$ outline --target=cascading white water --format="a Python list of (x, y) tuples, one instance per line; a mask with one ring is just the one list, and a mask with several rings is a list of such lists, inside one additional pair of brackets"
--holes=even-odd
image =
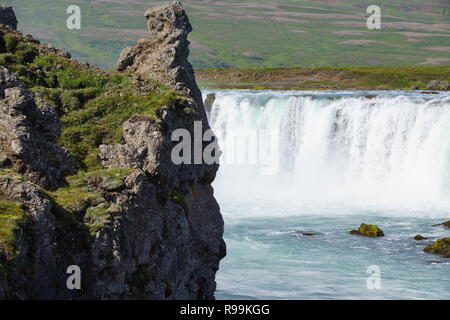
[[(234, 157), (243, 150), (227, 147), (230, 139), (235, 139), (228, 133), (241, 129), (265, 130), (269, 129), (278, 134), (279, 145), (277, 150), (279, 169), (276, 175), (261, 175), (261, 165), (222, 165), (216, 184), (216, 190), (236, 196), (257, 198), (275, 201), (315, 204), (336, 203), (360, 204), (387, 207), (441, 208), (447, 211), (450, 207), (450, 96), (443, 94), (433, 96), (414, 93), (376, 93), (372, 96), (362, 93), (328, 93), (222, 91), (216, 93), (216, 99), (208, 116), (212, 127), (218, 137), (224, 159), (228, 156)], [(273, 151), (270, 138), (259, 139), (258, 148), (245, 148), (246, 156), (260, 158), (260, 154), (251, 154), (262, 150)]]

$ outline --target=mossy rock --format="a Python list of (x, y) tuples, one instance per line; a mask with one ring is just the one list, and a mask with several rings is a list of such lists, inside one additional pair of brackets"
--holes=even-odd
[(428, 238), (421, 235), (417, 235), (414, 237), (414, 241), (415, 240), (419, 241), (428, 239)]
[(379, 237), (384, 236), (384, 233), (378, 226), (370, 224), (363, 224), (365, 223), (361, 224), (358, 230), (354, 230), (350, 231), (350, 234), (359, 235), (369, 237)]
[(16, 231), (19, 227), (21, 223), (25, 222), (25, 211), (21, 207), (19, 202), (7, 199), (4, 194), (0, 190), (0, 250), (6, 253), (8, 259), (13, 257), (15, 253)]
[(437, 240), (433, 243), (425, 248), (423, 251), (429, 253), (437, 254), (442, 255), (447, 258), (450, 258), (450, 238), (443, 238)]

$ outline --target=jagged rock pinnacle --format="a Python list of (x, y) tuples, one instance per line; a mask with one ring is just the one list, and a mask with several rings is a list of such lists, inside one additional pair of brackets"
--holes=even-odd
[(181, 3), (176, 1), (168, 5), (148, 9), (145, 13), (149, 34), (149, 39), (140, 39), (136, 47), (126, 47), (121, 53), (116, 66), (117, 70), (122, 71), (127, 70), (144, 78), (158, 81), (171, 86), (183, 95), (192, 98), (196, 103), (200, 109), (203, 109), (203, 103), (201, 97), (201, 93), (196, 83), (192, 66), (188, 61), (189, 51), (189, 42), (187, 38), (188, 34), (192, 31), (192, 27)]
[(18, 22), (16, 16), (12, 7), (2, 6), (0, 6), (0, 24), (2, 24), (8, 26), (16, 31)]

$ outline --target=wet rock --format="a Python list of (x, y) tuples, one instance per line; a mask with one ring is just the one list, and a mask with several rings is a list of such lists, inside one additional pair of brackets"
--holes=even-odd
[(417, 235), (414, 237), (414, 241), (415, 240), (419, 241), (428, 239), (428, 238), (421, 235)]
[(443, 227), (450, 228), (450, 221), (446, 221), (448, 222), (445, 222), (438, 224), (433, 225), (433, 227), (440, 226), (438, 227)]
[(446, 258), (450, 258), (450, 238), (443, 238), (437, 240), (433, 243), (425, 248), (423, 251), (429, 253), (437, 254), (442, 255)]
[(353, 230), (348, 233), (355, 235), (359, 235), (369, 237), (379, 237), (384, 236), (383, 232), (378, 226), (370, 224), (366, 224), (362, 223), (358, 229), (359, 230)]

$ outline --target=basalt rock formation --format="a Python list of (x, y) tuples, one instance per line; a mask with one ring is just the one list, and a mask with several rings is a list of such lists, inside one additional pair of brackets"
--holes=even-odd
[[(199, 90), (187, 57), (189, 53), (187, 35), (192, 29), (180, 3), (176, 3), (150, 10), (145, 13), (150, 31), (150, 40), (142, 41), (137, 46), (122, 53), (118, 64), (125, 73), (109, 73), (104, 77), (104, 72), (72, 60), (69, 56), (13, 31), (10, 35), (18, 39), (18, 49), (7, 53), (10, 57), (1, 63), (16, 70), (19, 77), (4, 68), (0, 70), (0, 299), (214, 299), (215, 274), (226, 251), (223, 235), (223, 220), (211, 186), (218, 166), (204, 163), (175, 165), (171, 160), (171, 133), (180, 127), (193, 133), (195, 121), (201, 122), (204, 131), (209, 128)], [(132, 115), (122, 123), (122, 143), (112, 143), (111, 139), (101, 140), (108, 130), (92, 138), (92, 130), (98, 130), (103, 117), (108, 119), (108, 112), (125, 109)], [(77, 266), (81, 271), (81, 290), (68, 286), (68, 266)], [(88, 156), (79, 157), (74, 151), (97, 150), (91, 160), (95, 162), (91, 169), (83, 162)], [(38, 63), (23, 61), (22, 56), (30, 50), (38, 53)], [(174, 92), (168, 100), (155, 81), (172, 87)], [(140, 103), (148, 103), (147, 113), (133, 112), (133, 108), (140, 109)], [(76, 128), (94, 119), (94, 126), (81, 130)], [(167, 104), (155, 107), (153, 95)], [(33, 87), (34, 91), (27, 89), (23, 81)], [(41, 100), (40, 95), (54, 104)]]
[(0, 6), (0, 24), (6, 25), (7, 26), (15, 30), (17, 29), (17, 26), (18, 22), (16, 18), (16, 16), (12, 7), (2, 6)]
[(66, 149), (52, 142), (60, 133), (60, 123), (56, 112), (52, 107), (29, 92), (19, 80), (5, 68), (0, 68), (0, 154), (7, 159), (16, 170), (30, 180), (46, 189), (56, 189), (67, 174), (74, 173), (74, 165)]

